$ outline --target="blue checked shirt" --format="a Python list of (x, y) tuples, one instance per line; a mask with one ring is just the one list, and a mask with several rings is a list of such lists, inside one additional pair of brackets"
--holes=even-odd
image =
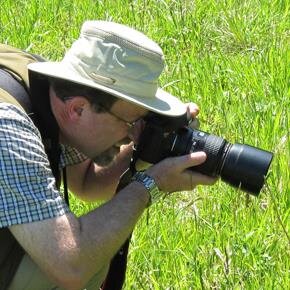
[[(4, 103), (0, 103), (0, 205), (0, 228), (18, 224), (27, 223), (57, 217), (69, 212), (69, 209), (56, 187), (55, 182), (44, 147), (41, 141), (40, 133), (26, 113), (20, 109), (10, 104)], [(75, 164), (83, 161), (87, 158), (72, 148), (61, 146), (62, 152), (59, 167)]]

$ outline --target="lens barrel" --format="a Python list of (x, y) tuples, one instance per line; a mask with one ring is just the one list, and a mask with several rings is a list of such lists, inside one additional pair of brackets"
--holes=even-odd
[(262, 188), (270, 165), (273, 157), (273, 153), (251, 146), (237, 143), (233, 144), (227, 142), (224, 138), (198, 130), (193, 130), (189, 128), (185, 129), (184, 128), (177, 133), (172, 150), (171, 155), (176, 156), (190, 153), (191, 152), (204, 151), (207, 155), (206, 161), (200, 165), (190, 168), (191, 170), (200, 172), (206, 175), (214, 177), (221, 176), (221, 179), (229, 184), (242, 190), (257, 196)]

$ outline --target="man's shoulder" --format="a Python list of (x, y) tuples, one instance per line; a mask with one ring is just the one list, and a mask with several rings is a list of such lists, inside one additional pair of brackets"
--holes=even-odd
[(7, 57), (9, 61), (18, 60), (21, 58), (25, 59), (29, 62), (34, 62), (38, 60), (38, 56), (35, 55), (26, 51), (9, 45), (0, 43), (0, 57), (3, 53), (4, 59), (7, 59)]
[[(27, 114), (21, 107), (16, 105), (9, 102), (2, 102), (0, 100), (0, 131), (5, 134), (6, 138), (9, 134), (13, 134), (12, 135), (17, 132), (26, 132), (26, 134), (31, 134), (31, 136), (37, 136), (37, 138), (40, 138), (40, 133), (31, 119)], [(0, 97), (1, 95), (1, 88), (0, 90)], [(1, 143), (3, 141), (3, 137), (2, 139)]]
[(21, 51), (21, 50), (12, 46), (6, 44), (0, 43), (0, 52), (4, 52), (5, 53), (15, 51)]

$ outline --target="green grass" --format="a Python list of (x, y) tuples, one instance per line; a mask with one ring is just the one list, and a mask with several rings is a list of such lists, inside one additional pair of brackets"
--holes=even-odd
[[(147, 225), (146, 213), (137, 226), (132, 239), (126, 284), (125, 289), (290, 289), (289, 238), (290, 148), (289, 41), (289, 1), (283, 0), (220, 1), (164, 0), (122, 1), (24, 0), (2, 0), (0, 8), (0, 41), (14, 45), (54, 60), (59, 60), (65, 51), (78, 36), (81, 23), (87, 19), (106, 19), (128, 24), (143, 31), (158, 42), (166, 55), (166, 69), (161, 79), (161, 85), (185, 101), (194, 101), (201, 106), (201, 129), (224, 137), (231, 142), (241, 142), (251, 144), (274, 152), (275, 156), (271, 168), (266, 187), (258, 198), (251, 197), (220, 182), (212, 187), (200, 187), (193, 192), (178, 193), (151, 208)], [(91, 206), (73, 199), (73, 208), (78, 215), (89, 210)]]

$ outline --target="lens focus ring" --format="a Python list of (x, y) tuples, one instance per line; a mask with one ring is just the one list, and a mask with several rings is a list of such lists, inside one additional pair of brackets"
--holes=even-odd
[(219, 170), (220, 170), (219, 166), (222, 156), (224, 145), (226, 144), (226, 140), (222, 138), (215, 135), (207, 135), (207, 137), (203, 145), (203, 148), (197, 148), (203, 151), (207, 154), (207, 158), (205, 162), (199, 166), (196, 167), (197, 171), (198, 171), (207, 175), (213, 176), (217, 176), (219, 174)]

